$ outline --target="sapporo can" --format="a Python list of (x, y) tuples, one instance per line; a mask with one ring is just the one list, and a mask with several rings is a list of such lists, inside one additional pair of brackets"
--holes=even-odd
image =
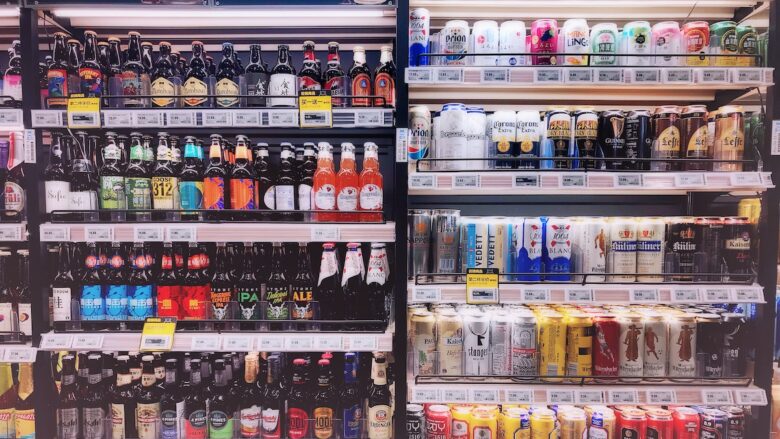
[(436, 343), (434, 331), (435, 323), (435, 319), (434, 314), (426, 310), (419, 310), (414, 312), (411, 318), (411, 323), (414, 364), (417, 375), (433, 375), (435, 372), (435, 357)]
[(610, 220), (609, 235), (609, 257), (608, 272), (612, 274), (608, 275), (608, 280), (612, 282), (633, 282), (636, 280), (637, 264), (637, 221), (633, 218), (623, 218), (617, 217)]
[(654, 140), (651, 154), (653, 160), (650, 169), (653, 171), (674, 171), (679, 170), (678, 163), (669, 161), (669, 159), (676, 159), (680, 157), (681, 143), (681, 132), (680, 109), (675, 106), (663, 106), (656, 109), (652, 118)]
[(491, 367), (491, 371), (492, 375), (501, 376), (507, 376), (511, 374), (512, 370), (511, 359), (512, 361), (512, 347), (511, 343), (512, 319), (510, 315), (502, 309), (498, 309), (491, 313), (490, 330), (490, 341), (492, 362)]
[(455, 405), (451, 407), (452, 419), (452, 432), (451, 439), (469, 439), (470, 425), (472, 409), (472, 406), (468, 405)]
[[(709, 55), (736, 55), (738, 52), (736, 29), (736, 23), (732, 21), (721, 21), (710, 25), (710, 42)], [(736, 57), (730, 56), (717, 56), (711, 58), (710, 65), (717, 66), (736, 66)]]
[(518, 407), (504, 407), (499, 416), (498, 423), (498, 439), (531, 439), (531, 434), (530, 416), (527, 409)]
[(496, 408), (493, 406), (477, 406), (472, 411), (470, 426), (470, 438), (482, 438), (489, 439), (496, 438), (498, 425), (497, 412)]
[(531, 435), (531, 439), (546, 439), (558, 437), (558, 429), (555, 412), (547, 408), (540, 408), (534, 410), (530, 417)]
[(425, 433), (424, 429), (425, 425), (424, 409), (422, 405), (414, 404), (407, 404), (406, 417), (406, 421), (407, 439), (424, 439)]
[(688, 407), (675, 407), (672, 412), (675, 439), (700, 439), (701, 424), (699, 414), (695, 409)]
[(646, 411), (647, 423), (647, 438), (668, 439), (674, 439), (674, 430), (672, 414), (669, 410), (658, 408), (653, 408)]
[(442, 375), (462, 375), (463, 347), (463, 326), (461, 317), (455, 309), (443, 309), (436, 313), (436, 349), (438, 353), (438, 373)]
[(512, 376), (531, 377), (538, 375), (538, 369), (537, 362), (538, 358), (537, 337), (537, 321), (535, 316), (528, 310), (521, 310), (516, 313), (512, 322), (511, 345), (511, 354)]
[[(708, 132), (707, 113), (706, 105), (692, 105), (683, 108), (681, 120), (681, 145), (683, 158), (692, 159), (709, 159), (711, 154), (707, 141)], [(685, 162), (685, 170), (708, 171), (710, 166), (708, 162)]]
[(588, 437), (598, 439), (608, 439), (615, 438), (616, 426), (616, 416), (613, 410), (604, 406), (599, 406), (591, 412), (588, 428)]
[[(619, 359), (619, 375), (621, 378), (628, 377), (641, 377), (643, 374), (644, 352), (644, 328), (641, 316), (636, 314), (624, 314), (619, 317), (621, 345)], [(623, 381), (634, 381), (627, 379)]]
[(559, 408), (558, 416), (560, 428), (559, 439), (582, 439), (583, 437), (587, 437), (587, 421), (585, 412), (583, 409), (576, 407), (572, 407), (562, 411)]
[(409, 250), (411, 254), (409, 272), (415, 279), (418, 274), (430, 273), (431, 235), (431, 214), (429, 210), (410, 210), (408, 217), (409, 224), (408, 243)]
[(753, 271), (752, 262), (751, 246), (753, 231), (753, 226), (747, 218), (740, 217), (725, 218), (724, 225), (723, 255), (726, 265), (726, 270), (730, 281), (746, 281), (750, 279)]
[(452, 282), (456, 281), (450, 273), (455, 273), (457, 270), (457, 266), (459, 245), (458, 241), (459, 237), (459, 226), (460, 210), (438, 209), (432, 211), (432, 238), (431, 236), (433, 255), (433, 271), (442, 275), (433, 276), (434, 281)]
[(701, 426), (700, 439), (717, 439), (726, 438), (728, 419), (727, 413), (719, 409), (709, 408), (701, 411)]
[(652, 312), (644, 316), (644, 342), (645, 347), (643, 367), (643, 376), (648, 377), (666, 377), (666, 367), (668, 356), (668, 329), (667, 324), (660, 313)]
[(696, 336), (697, 329), (695, 316), (689, 314), (682, 315), (671, 315), (667, 317), (669, 328), (669, 351), (668, 376), (676, 378), (690, 378), (695, 376), (696, 372), (696, 363), (695, 358), (697, 337)]
[(566, 315), (566, 329), (567, 333), (566, 342), (567, 351), (566, 358), (566, 375), (575, 377), (588, 376), (592, 375), (592, 358), (593, 326), (591, 317), (583, 313), (578, 312)]
[(737, 65), (745, 67), (754, 67), (758, 65), (756, 55), (758, 55), (758, 37), (755, 28), (749, 25), (739, 24), (736, 28), (738, 52), (740, 56), (737, 60)]
[(449, 407), (445, 405), (434, 404), (428, 406), (425, 413), (426, 427), (426, 439), (451, 439), (452, 417)]
[(616, 413), (617, 421), (617, 438), (643, 438), (647, 429), (647, 418), (643, 410), (632, 408), (628, 408)]
[(689, 66), (707, 66), (709, 62), (706, 56), (709, 52), (710, 38), (710, 33), (709, 24), (705, 21), (695, 21), (686, 23), (682, 26), (683, 42), (683, 49), (686, 54), (698, 54), (698, 56), (690, 56), (686, 57), (686, 64)]
[(658, 283), (663, 282), (664, 256), (666, 222), (663, 218), (643, 218), (638, 221), (637, 230), (637, 248), (636, 269), (638, 282), (645, 282)]
[(593, 375), (599, 377), (614, 377), (618, 376), (619, 361), (619, 352), (621, 348), (620, 329), (620, 325), (615, 315), (601, 315), (593, 318), (593, 326), (594, 330), (592, 351), (593, 353)]
[[(715, 133), (713, 149), (713, 159), (718, 160), (742, 160), (744, 155), (745, 142), (744, 123), (744, 109), (740, 106), (725, 106), (720, 108), (716, 116), (715, 125)], [(713, 171), (719, 171), (738, 172), (743, 170), (743, 163), (716, 162), (713, 163)]]
[[(539, 367), (540, 375), (550, 377), (563, 376), (565, 370), (566, 358), (566, 325), (562, 314), (551, 310), (540, 312), (537, 316), (538, 329), (539, 355), (540, 356)], [(559, 379), (551, 378), (546, 378), (547, 381), (560, 381)]]
[[(409, 111), (408, 158), (410, 165), (413, 165), (420, 160), (430, 158), (430, 153), (432, 137), (431, 124), (431, 114), (427, 106), (414, 106)], [(430, 169), (430, 161), (422, 161), (417, 164), (417, 168), (411, 168), (426, 171)]]
[(728, 421), (727, 426), (727, 434), (724, 438), (731, 439), (747, 439), (746, 422), (746, 416), (743, 408), (736, 406), (730, 406), (722, 408), (727, 414)]

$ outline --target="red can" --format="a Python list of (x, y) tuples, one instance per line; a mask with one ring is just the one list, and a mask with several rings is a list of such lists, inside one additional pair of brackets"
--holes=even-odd
[(668, 410), (657, 408), (652, 408), (646, 412), (647, 420), (647, 431), (646, 435), (648, 439), (673, 439), (673, 420), (672, 413)]
[(700, 417), (697, 411), (688, 407), (677, 407), (672, 410), (672, 414), (674, 427), (674, 439), (699, 439), (700, 435)]
[(746, 432), (746, 416), (744, 411), (741, 407), (735, 406), (730, 406), (722, 409), (728, 414), (727, 439), (744, 439), (747, 437)]
[(593, 376), (614, 377), (618, 376), (619, 357), (620, 347), (620, 326), (615, 316), (600, 315), (593, 318), (593, 323), (594, 333), (592, 339), (592, 350), (593, 372)]
[(624, 410), (616, 412), (616, 423), (617, 439), (646, 439), (647, 423), (647, 417), (644, 411), (636, 408), (628, 408)]
[(704, 66), (708, 65), (709, 61), (706, 56), (710, 42), (710, 36), (709, 23), (705, 21), (696, 21), (686, 23), (682, 26), (681, 30), (683, 37), (683, 50), (689, 54), (700, 54), (700, 56), (690, 56), (686, 57), (686, 64), (689, 66)]
[(427, 406), (425, 414), (426, 428), (426, 439), (449, 439), (451, 435), (452, 416), (449, 407), (445, 405), (435, 404)]

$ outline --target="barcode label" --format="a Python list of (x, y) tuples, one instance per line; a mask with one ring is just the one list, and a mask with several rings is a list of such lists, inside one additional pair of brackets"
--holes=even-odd
[(117, 110), (104, 110), (103, 113), (104, 126), (108, 128), (119, 128), (132, 127), (134, 122), (133, 121), (133, 113), (129, 111)]
[(527, 288), (522, 291), (523, 302), (550, 302), (550, 290), (546, 288)]
[(313, 338), (309, 337), (296, 337), (288, 336), (285, 340), (285, 348), (290, 351), (304, 351), (311, 350), (313, 346)]
[(269, 127), (294, 127), (298, 126), (298, 114), (297, 110), (288, 111), (282, 110), (271, 110), (269, 114)]
[(222, 349), (226, 351), (230, 351), (247, 352), (252, 351), (252, 341), (251, 337), (247, 336), (224, 336), (223, 341), (223, 345)]
[(140, 348), (141, 351), (156, 350), (166, 350), (170, 349), (171, 344), (171, 340), (169, 336), (161, 336), (155, 335), (153, 336), (143, 335), (141, 339)]
[(659, 301), (659, 293), (657, 289), (634, 289), (630, 291), (630, 301), (633, 303), (654, 303)]
[(440, 402), (439, 392), (438, 389), (431, 389), (415, 387), (412, 392), (412, 402), (419, 403), (429, 403)]
[(23, 160), (25, 163), (29, 163), (33, 164), (37, 163), (37, 143), (35, 130), (31, 129), (25, 129), (22, 134), (23, 150)]
[(443, 389), (443, 402), (450, 403), (464, 403), (468, 402), (468, 397), (467, 393), (465, 389)]
[(446, 68), (442, 69), (436, 69), (436, 82), (453, 83), (459, 83), (463, 82), (463, 68)]
[(642, 174), (622, 174), (615, 177), (615, 186), (622, 188), (641, 188), (643, 185), (642, 178)]
[(514, 176), (512, 184), (514, 188), (520, 188), (539, 187), (540, 183), (540, 178), (538, 174), (536, 175), (524, 175)]
[(591, 69), (583, 68), (572, 68), (567, 70), (566, 82), (573, 83), (589, 83), (593, 82), (593, 72)]
[(634, 404), (638, 403), (638, 395), (636, 390), (608, 390), (608, 404)]
[(646, 402), (649, 404), (660, 404), (658, 405), (675, 404), (677, 401), (676, 392), (672, 390), (658, 389), (651, 389), (646, 391)]
[(410, 189), (431, 189), (436, 187), (435, 182), (435, 175), (425, 175), (417, 173), (412, 173), (414, 174), (409, 175), (409, 185), (408, 183)]
[(703, 389), (702, 392), (702, 399), (704, 404), (709, 405), (723, 405), (732, 404), (733, 400), (732, 395), (730, 391), (726, 389)]
[(4, 225), (0, 227), (0, 241), (23, 241), (23, 225)]
[(476, 189), (480, 188), (480, 176), (475, 174), (460, 174), (455, 176), (453, 182), (453, 188), (462, 189)]
[(679, 303), (695, 303), (699, 302), (700, 298), (700, 290), (696, 288), (676, 288), (671, 291), (671, 298), (672, 302)]
[(691, 69), (664, 69), (664, 75), (663, 82), (671, 84), (678, 84), (682, 83), (685, 84), (693, 82), (693, 74)]
[(167, 229), (167, 234), (166, 241), (177, 242), (193, 242), (197, 241), (197, 230), (195, 226), (169, 226)]
[(72, 343), (72, 336), (63, 334), (51, 334), (43, 334), (41, 340), (40, 348), (51, 350), (65, 350), (70, 348)]
[(194, 336), (191, 341), (191, 351), (215, 351), (219, 350), (220, 346), (220, 338), (217, 336)]
[(679, 174), (675, 174), (674, 178), (675, 180), (675, 187), (680, 188), (696, 188), (705, 186), (705, 181), (704, 174), (698, 173), (681, 173)]
[(734, 77), (734, 83), (748, 83), (753, 84), (762, 82), (762, 77), (763, 69), (736, 69)]
[(737, 288), (735, 291), (735, 300), (739, 302), (747, 302), (760, 303), (764, 302), (763, 290), (759, 286), (754, 288)]
[(623, 83), (623, 69), (597, 69), (596, 82), (601, 83)]
[(509, 83), (509, 69), (484, 68), (486, 69), (481, 70), (480, 82), (488, 84), (503, 83)]
[(583, 174), (562, 174), (559, 179), (560, 183), (559, 186), (565, 188), (582, 188), (587, 187), (587, 176)]
[(735, 390), (736, 402), (737, 405), (749, 405), (766, 406), (768, 403), (768, 399), (766, 393), (763, 389), (746, 389), (742, 390)]
[(192, 111), (167, 111), (166, 114), (166, 127), (194, 127), (197, 123), (197, 119), (196, 112)]
[(2, 357), (4, 362), (11, 363), (34, 363), (36, 360), (36, 350), (32, 348), (6, 348), (4, 352)]
[(432, 82), (433, 78), (431, 69), (427, 68), (406, 68), (406, 80), (407, 84), (416, 83), (427, 83)]
[(577, 404), (604, 404), (604, 396), (602, 391), (598, 390), (579, 390), (575, 392), (576, 394), (576, 398)]
[(260, 111), (239, 110), (232, 113), (233, 117), (232, 121), (232, 125), (238, 127), (259, 127), (261, 124), (261, 115)]
[(103, 347), (104, 336), (99, 334), (84, 334), (82, 335), (76, 335), (73, 341), (72, 345), (72, 349), (77, 350), (83, 350), (87, 351), (92, 350), (99, 350)]
[(589, 288), (573, 288), (565, 290), (565, 302), (593, 302), (593, 290)]
[(314, 242), (333, 241), (340, 241), (340, 228), (337, 226), (327, 227), (329, 226), (316, 226), (311, 228), (310, 240)]
[(329, 111), (309, 111), (301, 110), (300, 115), (301, 127), (331, 127), (332, 123), (332, 113)]
[(409, 132), (408, 128), (396, 128), (396, 163), (408, 163), (408, 140)]
[(107, 226), (84, 226), (85, 242), (110, 242), (114, 241), (114, 231), (113, 227)]
[(232, 116), (231, 112), (227, 111), (213, 110), (205, 110), (201, 112), (202, 118), (202, 126), (207, 127), (227, 127), (232, 126)]
[(376, 127), (385, 125), (384, 122), (384, 110), (355, 110), (355, 127)]
[(560, 69), (539, 68), (535, 72), (534, 78), (534, 82), (541, 83), (561, 83), (563, 80), (562, 70)]
[(498, 390), (494, 389), (472, 389), (470, 398), (471, 402), (476, 403), (498, 403)]
[(14, 109), (0, 109), (0, 126), (13, 127), (19, 127), (23, 124), (22, 119), (22, 110)]
[(142, 111), (137, 111), (133, 112), (134, 125), (137, 127), (162, 127), (164, 124), (164, 116), (162, 111), (153, 111), (146, 110)]
[(258, 346), (258, 350), (263, 351), (279, 351), (283, 349), (284, 345), (284, 340), (282, 337), (270, 336), (264, 336), (259, 339)]
[(730, 290), (727, 288), (707, 288), (705, 291), (705, 299), (707, 302), (726, 303), (730, 302)]
[(505, 390), (505, 402), (513, 404), (529, 404), (533, 403), (533, 391), (529, 390)]
[(376, 351), (378, 343), (376, 336), (364, 336), (349, 336), (345, 337), (346, 342), (350, 350), (357, 351)]
[(658, 69), (636, 69), (634, 71), (633, 82), (646, 84), (649, 83), (656, 83), (660, 82), (660, 73)]
[(434, 287), (421, 287), (417, 286), (413, 288), (413, 301), (417, 302), (432, 303), (436, 303), (441, 301), (441, 289)]
[(343, 342), (341, 336), (334, 336), (320, 335), (316, 337), (315, 343), (317, 350), (322, 351), (341, 351), (343, 348)]
[(55, 127), (63, 127), (62, 111), (58, 110), (32, 110), (32, 128)]
[(574, 394), (573, 390), (547, 390), (547, 404), (575, 404)]
[(736, 187), (753, 186), (757, 186), (761, 184), (761, 178), (759, 174), (754, 172), (740, 172), (736, 173), (732, 173), (730, 176), (730, 181), (731, 185)]
[(134, 242), (160, 242), (164, 240), (164, 230), (162, 226), (134, 226), (133, 231)]
[(724, 83), (729, 82), (728, 74), (728, 70), (724, 69), (701, 69), (700, 72), (700, 82), (705, 83)]

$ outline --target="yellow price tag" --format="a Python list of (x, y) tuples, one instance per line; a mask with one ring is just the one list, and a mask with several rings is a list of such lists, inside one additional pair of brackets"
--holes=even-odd
[(67, 117), (68, 127), (73, 128), (99, 128), (101, 124), (100, 113), (100, 98), (94, 97), (85, 97), (77, 95), (73, 95), (68, 99), (67, 112)]
[(145, 319), (144, 325), (141, 337), (140, 346), (140, 351), (144, 352), (151, 351), (169, 351), (172, 349), (177, 320), (175, 317), (150, 318)]
[(306, 91), (301, 91), (299, 95), (299, 103), (300, 121), (301, 127), (332, 127), (332, 98), (329, 91), (323, 90), (313, 91), (315, 90), (308, 90)]
[(492, 268), (487, 269), (483, 268), (468, 268), (466, 278), (466, 286), (467, 294), (466, 301), (470, 304), (495, 304), (499, 303), (499, 273), (498, 269)]

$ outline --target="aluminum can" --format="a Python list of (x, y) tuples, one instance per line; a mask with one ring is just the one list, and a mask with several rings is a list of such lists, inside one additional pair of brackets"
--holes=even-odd
[(446, 54), (443, 60), (444, 64), (449, 65), (467, 65), (465, 53), (466, 54), (468, 50), (470, 31), (468, 22), (461, 20), (451, 20), (446, 22), (444, 27), (441, 32), (440, 39), (440, 52)]
[(739, 201), (738, 205), (737, 216), (742, 217), (746, 217), (751, 224), (758, 224), (759, 220), (761, 216), (761, 198), (744, 198)]
[(646, 437), (657, 439), (674, 439), (674, 430), (672, 414), (669, 410), (658, 408), (653, 408), (646, 411), (647, 423), (647, 430)]
[(645, 438), (645, 433), (647, 429), (647, 418), (644, 411), (634, 408), (629, 408), (620, 411), (616, 411), (616, 438), (636, 438), (641, 439)]
[(488, 234), (488, 223), (485, 218), (465, 217), (461, 217), (460, 236), (460, 244), (461, 250), (460, 254), (461, 260), (461, 272), (466, 273), (468, 268), (487, 268)]
[(497, 416), (497, 412), (493, 406), (477, 406), (472, 411), (470, 426), (470, 438), (481, 438), (492, 439), (497, 437), (498, 421)]
[(720, 409), (708, 408), (701, 411), (701, 426), (700, 439), (717, 439), (726, 438), (728, 421), (728, 414)]
[(676, 407), (672, 410), (672, 414), (674, 426), (674, 439), (700, 439), (701, 424), (699, 413), (694, 409), (689, 407)]
[(664, 270), (664, 257), (666, 224), (664, 218), (641, 218), (637, 225), (637, 249), (636, 262), (637, 282), (644, 282), (659, 283), (664, 281), (662, 274)]
[(413, 279), (419, 274), (431, 272), (431, 215), (429, 210), (410, 210), (408, 216), (409, 231), (408, 232), (408, 247), (411, 254), (409, 258), (410, 264), (409, 271)]
[(588, 436), (587, 418), (584, 410), (578, 407), (572, 407), (566, 410), (557, 412), (560, 426), (560, 439), (581, 439)]
[[(713, 148), (713, 159), (718, 160), (742, 160), (744, 156), (745, 145), (744, 124), (744, 109), (740, 106), (725, 106), (720, 108), (716, 115), (715, 126), (715, 134)], [(713, 162), (713, 171), (723, 171), (738, 172), (743, 170), (742, 163)]]
[(593, 333), (593, 323), (591, 317), (583, 313), (577, 312), (566, 315), (566, 332), (567, 330), (566, 343), (567, 350), (566, 359), (566, 375), (575, 377), (588, 376), (592, 375), (593, 360), (592, 355)]
[(556, 53), (558, 50), (558, 25), (556, 19), (540, 19), (534, 21), (531, 26), (530, 35), (530, 53), (532, 53), (532, 65), (554, 65), (558, 64), (557, 56), (551, 55), (541, 55)]
[[(736, 55), (738, 52), (738, 47), (736, 29), (736, 23), (732, 21), (721, 21), (710, 25), (710, 38), (709, 55)], [(710, 65), (717, 66), (736, 66), (736, 57), (729, 56), (727, 57), (710, 57)]]
[(715, 133), (716, 123), (716, 116), (719, 110), (716, 110), (708, 112), (707, 116), (707, 148), (711, 155), (714, 148)]
[[(459, 226), (460, 210), (439, 209), (432, 211), (432, 223), (433, 237), (432, 235), (433, 264), (432, 268), (435, 273), (455, 273), (457, 268), (459, 245), (458, 241), (459, 237)], [(452, 275), (433, 276), (435, 281), (448, 282), (454, 282), (455, 280)]]
[(456, 310), (452, 309), (443, 309), (436, 313), (436, 325), (435, 329), (436, 339), (436, 350), (438, 353), (438, 373), (441, 375), (462, 375), (463, 349), (463, 323), (460, 316)]
[(578, 220), (575, 224), (575, 237), (574, 241), (573, 252), (576, 262), (576, 271), (586, 274), (585, 279), (582, 279), (583, 276), (578, 276), (577, 281), (584, 281), (588, 283), (605, 282), (607, 246), (609, 231), (609, 224), (604, 218), (598, 217), (593, 218), (583, 218)]
[(696, 316), (697, 336), (696, 346), (697, 360), (699, 371), (697, 375), (709, 378), (718, 378), (722, 377), (723, 367), (723, 344), (724, 336), (723, 327), (720, 316), (716, 314), (703, 313)]
[[(688, 159), (707, 159), (711, 158), (711, 152), (707, 143), (708, 130), (706, 105), (691, 105), (682, 109), (681, 126), (681, 142), (682, 156)], [(689, 162), (685, 164), (685, 170), (705, 171), (709, 170), (710, 164), (706, 162)]]
[(591, 51), (593, 55), (591, 59), (591, 64), (595, 66), (614, 66), (618, 64), (616, 57), (614, 55), (618, 53), (619, 32), (616, 23), (597, 23), (591, 30)]
[(425, 419), (423, 406), (418, 404), (407, 404), (406, 413), (406, 437), (409, 439), (424, 439), (425, 435)]
[(588, 424), (588, 437), (592, 439), (610, 439), (615, 438), (616, 426), (616, 416), (613, 410), (607, 407), (602, 406), (597, 408), (590, 414), (590, 418)]
[(429, 64), (428, 57), (418, 57), (418, 55), (429, 51), (430, 43), (430, 11), (424, 8), (417, 8), (410, 10), (409, 21), (409, 66), (424, 66)]
[[(409, 111), (409, 119), (408, 158), (410, 165), (414, 165), (417, 161), (431, 157), (430, 151), (432, 139), (431, 122), (431, 114), (427, 106), (414, 106)], [(430, 162), (424, 161), (418, 163), (416, 169), (423, 171), (430, 170)]]
[(600, 377), (617, 377), (619, 373), (620, 356), (621, 346), (621, 328), (616, 316), (612, 315), (600, 315), (593, 318), (593, 329), (594, 331), (592, 344), (593, 360), (593, 375)]
[[(598, 136), (598, 141), (604, 158), (611, 159), (622, 159), (627, 158), (625, 130), (626, 118), (621, 110), (607, 110), (602, 113), (599, 119)], [(617, 170), (625, 168), (626, 162), (619, 160), (607, 160), (605, 168)]]
[[(482, 20), (474, 22), (472, 32), (474, 47), (474, 53), (486, 53), (495, 54), (499, 52), (499, 31), (498, 22), (491, 20)], [(498, 65), (498, 56), (494, 55), (474, 56), (474, 65), (483, 66), (494, 66)]]
[(559, 437), (555, 412), (547, 408), (540, 408), (534, 410), (531, 414), (530, 418), (531, 434), (531, 439), (546, 439)]
[(434, 131), (435, 141), (436, 145), (434, 150), (435, 158), (444, 160), (436, 163), (437, 170), (461, 170), (468, 169), (468, 162), (460, 160), (450, 160), (465, 158), (469, 156), (468, 151), (467, 129), (468, 125), (468, 114), (466, 106), (462, 104), (455, 103), (451, 104), (445, 104), (442, 109)]
[[(517, 155), (520, 157), (540, 157), (540, 139), (542, 132), (542, 124), (539, 112), (535, 110), (522, 110), (517, 112), (516, 117), (516, 137), (515, 139)], [(535, 169), (539, 167), (539, 162), (535, 160), (523, 160), (518, 162), (516, 167), (519, 169)]]
[(511, 339), (511, 374), (514, 376), (538, 376), (537, 318), (529, 311), (523, 310), (517, 312), (512, 320)]
[[(566, 324), (563, 317), (560, 313), (551, 311), (542, 312), (537, 315), (539, 354), (540, 359), (539, 364), (539, 371), (540, 375), (551, 377), (563, 376), (565, 371), (566, 359)], [(561, 381), (554, 378), (546, 378), (545, 381)]]
[[(466, 131), (467, 149), (463, 158), (469, 158), (482, 159), (487, 157), (487, 139), (486, 135), (487, 121), (487, 117), (483, 109), (479, 107), (467, 107), (467, 126)], [(487, 168), (488, 161), (482, 160), (472, 160), (470, 161), (464, 161), (460, 162), (460, 169), (475, 170), (481, 170)]]
[(544, 244), (542, 257), (544, 266), (545, 280), (560, 281), (570, 281), (571, 263), (573, 232), (573, 223), (570, 218), (558, 217), (546, 217), (541, 219), (544, 225), (544, 231), (543, 240)]
[(726, 378), (739, 378), (746, 376), (746, 351), (748, 348), (750, 336), (746, 319), (742, 314), (730, 313), (726, 313), (722, 315), (724, 336), (723, 345), (723, 376)]
[(651, 170), (656, 171), (675, 171), (680, 169), (678, 163), (662, 160), (675, 159), (680, 158), (681, 142), (681, 130), (680, 111), (678, 107), (672, 106), (664, 106), (656, 109), (652, 120), (653, 128), (653, 137), (652, 158), (658, 160), (651, 163)]
[(530, 416), (527, 409), (518, 407), (509, 407), (505, 406), (499, 416), (498, 421), (498, 439), (531, 439), (531, 433)]
[(725, 219), (724, 223), (723, 246), (722, 254), (725, 261), (728, 278), (731, 282), (742, 282), (749, 281), (753, 276), (753, 264), (751, 251), (752, 249), (751, 245), (753, 232), (753, 226), (746, 217), (731, 217)]
[(433, 375), (435, 371), (436, 340), (434, 330), (436, 320), (433, 314), (426, 310), (416, 310), (411, 317), (412, 345), (413, 347), (414, 369), (417, 375)]
[[(570, 157), (570, 149), (572, 134), (572, 122), (571, 117), (568, 111), (564, 109), (552, 109), (546, 113), (546, 138), (553, 142), (553, 157), (559, 157), (566, 158)], [(553, 165), (555, 169), (569, 169), (571, 166), (571, 162), (566, 160), (556, 160)]]
[[(575, 18), (566, 20), (561, 31), (561, 35), (563, 38), (563, 52), (569, 54), (586, 54), (590, 52), (590, 29), (586, 20), (584, 19)], [(588, 65), (588, 55), (564, 55), (564, 65)]]
[(644, 347), (643, 376), (648, 377), (663, 377), (667, 376), (666, 368), (668, 357), (668, 327), (666, 322), (660, 313), (653, 312), (644, 316)]
[(648, 159), (652, 157), (652, 146), (653, 142), (651, 122), (651, 113), (647, 110), (633, 110), (628, 113), (625, 122), (625, 142), (626, 156), (629, 160), (625, 161), (626, 169), (649, 170), (649, 162), (630, 160), (635, 158)]
[(445, 405), (433, 404), (427, 406), (425, 414), (426, 426), (426, 439), (450, 439), (452, 430), (452, 416), (449, 407)]
[(516, 252), (515, 263), (515, 273), (529, 273), (516, 276), (518, 281), (539, 281), (541, 278), (539, 274), (542, 270), (542, 263), (544, 224), (540, 218), (521, 218), (513, 223), (514, 230), (513, 235), (515, 242), (514, 247)]
[(526, 30), (524, 22), (512, 20), (501, 23), (499, 31), (499, 53), (506, 54), (499, 57), (499, 65), (506, 66), (513, 66), (526, 65), (526, 57), (522, 55), (515, 55), (516, 53), (526, 53)]
[(614, 218), (610, 220), (609, 233), (609, 250), (608, 279), (612, 282), (632, 282), (636, 281), (637, 266), (637, 221), (633, 218)]
[(620, 377), (639, 377), (643, 376), (644, 353), (644, 328), (641, 316), (634, 314), (625, 314), (617, 318), (620, 326), (620, 339), (622, 343), (620, 349), (618, 373)]
[(743, 408), (736, 406), (728, 406), (721, 409), (726, 412), (728, 421), (727, 424), (727, 433), (725, 438), (730, 439), (747, 439), (747, 433), (746, 429), (747, 425), (745, 412)]
[(667, 228), (666, 251), (665, 260), (666, 272), (676, 273), (670, 277), (675, 281), (689, 281), (693, 279), (695, 256), (700, 250), (701, 242), (701, 228), (694, 223), (694, 219), (690, 217), (679, 217), (671, 220)]
[(737, 65), (744, 67), (754, 67), (758, 65), (757, 58), (754, 56), (758, 55), (758, 37), (755, 28), (749, 25), (740, 24), (736, 26), (737, 43), (739, 55), (745, 55), (737, 58)]
[(598, 114), (592, 109), (581, 109), (574, 112), (574, 139), (578, 154), (579, 169), (594, 169), (598, 167), (598, 163), (595, 159), (597, 155), (597, 148), (599, 121)]
[(723, 272), (723, 244), (725, 229), (724, 219), (717, 217), (696, 217), (695, 222), (699, 235), (699, 244), (695, 262), (699, 271), (704, 274), (699, 275), (693, 280), (702, 281), (721, 281), (722, 277), (713, 275), (718, 274)]
[[(622, 54), (636, 55), (653, 54), (653, 48), (651, 38), (651, 27), (648, 21), (634, 21), (625, 24), (622, 30), (621, 38)], [(653, 64), (653, 57), (645, 56), (631, 56), (624, 57), (621, 64), (627, 66), (648, 66)]]
[[(511, 256), (513, 245), (513, 236), (512, 238), (513, 228), (508, 218), (496, 217), (490, 220), (488, 227), (488, 247), (487, 256), (488, 260), (487, 264), (488, 268), (496, 268), (501, 273), (507, 273), (512, 271), (513, 267), (513, 262)], [(509, 280), (507, 276), (500, 276), (501, 281)]]
[(668, 374), (670, 377), (681, 378), (694, 377), (696, 374), (696, 367), (695, 354), (697, 351), (697, 328), (695, 316), (688, 314), (683, 315), (671, 315), (667, 318), (669, 326), (669, 355)]
[(685, 23), (681, 28), (683, 37), (682, 49), (684, 53), (693, 54), (698, 54), (698, 56), (690, 56), (686, 57), (686, 64), (689, 66), (705, 66), (709, 65), (709, 61), (706, 55), (709, 53), (710, 37), (710, 33), (709, 24), (705, 21), (694, 21)]
[(511, 338), (513, 326), (513, 320), (508, 313), (500, 309), (491, 313), (490, 328), (490, 342), (492, 362), (491, 374), (498, 376), (508, 376), (512, 374), (512, 342)]
[[(501, 110), (493, 113), (489, 119), (490, 128), (489, 151), (489, 155), (498, 159), (505, 158), (518, 157), (519, 153), (519, 149), (516, 141), (517, 135), (517, 124), (516, 115), (513, 111)], [(500, 169), (511, 169), (517, 166), (517, 162), (502, 160), (495, 160), (495, 168)]]
[(452, 419), (452, 432), (451, 439), (469, 439), (471, 415), (473, 408), (471, 405), (455, 405), (451, 407)]
[(475, 376), (482, 376), (489, 375), (491, 370), (490, 357), (490, 338), (489, 340), (490, 321), (489, 316), (483, 312), (475, 309), (473, 312), (468, 312), (463, 315), (464, 341), (464, 375)]
[[(679, 23), (674, 21), (657, 22), (652, 28), (652, 44), (656, 55), (663, 54), (680, 54), (682, 51), (682, 34), (680, 28)], [(673, 56), (654, 57), (654, 64), (661, 66), (676, 66), (681, 64), (681, 58)]]

